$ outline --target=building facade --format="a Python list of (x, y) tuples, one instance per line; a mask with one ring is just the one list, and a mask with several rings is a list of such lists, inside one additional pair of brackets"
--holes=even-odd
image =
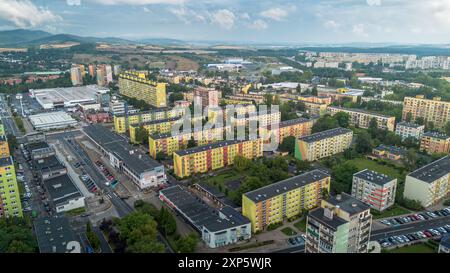
[(424, 132), (425, 126), (409, 122), (399, 122), (396, 127), (396, 129), (395, 133), (401, 137), (403, 141), (404, 140), (408, 138), (413, 138), (417, 140), (419, 140)]
[(273, 135), (277, 143), (282, 143), (285, 138), (291, 136), (298, 138), (304, 136), (310, 135), (315, 119), (298, 118), (290, 120), (283, 121), (278, 124), (278, 128), (274, 128), (272, 129), (270, 125), (265, 127), (259, 127), (259, 134), (261, 138), (263, 138), (265, 143), (270, 142)]
[(368, 252), (368, 245), (370, 238), (372, 219), (369, 206), (345, 193), (341, 193), (326, 200), (322, 200), (320, 207), (310, 211), (307, 216), (305, 253), (364, 253)]
[(148, 111), (132, 113), (126, 111), (122, 114), (114, 114), (114, 128), (115, 132), (120, 133), (124, 133), (128, 130), (130, 125), (140, 124), (152, 121), (180, 117), (184, 114), (184, 109), (180, 108), (172, 108), (174, 109), (166, 108), (159, 109)]
[(243, 194), (242, 199), (242, 211), (243, 215), (250, 219), (252, 226), (252, 231), (256, 232), (264, 230), (268, 226), (282, 222), (286, 219), (289, 219), (299, 215), (302, 211), (311, 209), (319, 205), (324, 193), (328, 193), (330, 188), (330, 175), (318, 170), (315, 170), (275, 183), (269, 185), (247, 193)]
[(22, 217), (23, 215), (22, 208), (15, 170), (14, 162), (11, 156), (0, 158), (0, 217)]
[(353, 136), (353, 131), (348, 129), (342, 128), (335, 128), (321, 132), (320, 132), (307, 136), (301, 137), (296, 140), (295, 151), (295, 157), (300, 160), (313, 161), (339, 153), (340, 153), (349, 148), (352, 142)]
[(196, 173), (203, 173), (225, 167), (233, 164), (236, 155), (240, 155), (246, 158), (251, 159), (257, 158), (263, 156), (263, 143), (261, 138), (251, 140), (229, 140), (217, 142), (210, 144), (184, 150), (180, 150), (173, 153), (174, 169), (174, 174), (180, 178), (188, 177)]
[(168, 156), (172, 156), (173, 153), (180, 150), (186, 149), (189, 141), (192, 139), (194, 139), (196, 146), (200, 146), (219, 141), (223, 141), (225, 132), (230, 130), (231, 127), (220, 127), (208, 129), (194, 130), (191, 132), (181, 133), (174, 135), (170, 133), (159, 134), (149, 135), (149, 152), (150, 156), (156, 159), (158, 152)]
[(212, 88), (210, 88), (200, 87), (202, 86), (198, 87), (194, 90), (194, 104), (200, 104), (201, 102), (202, 107), (207, 107), (205, 106), (214, 107), (218, 107), (219, 105), (219, 93), (216, 89)]
[(369, 170), (365, 169), (353, 175), (352, 189), (351, 194), (352, 196), (368, 205), (372, 208), (379, 211), (383, 211), (388, 208), (392, 206), (395, 202), (395, 197), (397, 186), (397, 179), (394, 179), (386, 175)]
[(173, 124), (180, 119), (177, 117), (175, 118), (171, 118), (159, 120), (155, 120), (142, 123), (138, 124), (133, 124), (129, 126), (129, 131), (130, 139), (131, 143), (141, 143), (141, 139), (139, 139), (139, 133), (143, 133), (139, 131), (141, 130), (145, 130), (146, 131), (148, 135), (150, 135), (158, 133), (167, 133), (171, 132)]
[(404, 192), (404, 197), (413, 200), (419, 201), (423, 207), (428, 207), (436, 204), (450, 193), (450, 156), (446, 156), (412, 172), (406, 176)]
[(450, 137), (445, 134), (437, 132), (425, 132), (422, 136), (420, 140), (420, 150), (426, 152), (430, 154), (437, 153), (449, 153), (450, 151)]
[(441, 101), (441, 97), (435, 97), (433, 100), (425, 99), (423, 95), (418, 95), (415, 97), (405, 97), (403, 105), (402, 120), (407, 120), (408, 116), (410, 116), (412, 121), (417, 121), (417, 117), (421, 117), (426, 123), (433, 122), (435, 128), (443, 129), (447, 122), (450, 121), (450, 102)]
[(344, 112), (350, 115), (350, 119), (349, 120), (350, 124), (358, 127), (368, 129), (372, 119), (375, 118), (377, 122), (377, 126), (379, 129), (383, 129), (394, 132), (395, 126), (395, 117), (392, 117), (374, 113), (372, 113), (358, 109), (352, 109), (337, 107), (328, 106), (328, 111), (332, 116), (339, 112)]
[(160, 108), (167, 106), (166, 97), (166, 83), (159, 83), (152, 81), (148, 79), (146, 74), (137, 72), (129, 71), (125, 71), (119, 75), (119, 90), (120, 94), (129, 97), (137, 99), (142, 100), (155, 107)]

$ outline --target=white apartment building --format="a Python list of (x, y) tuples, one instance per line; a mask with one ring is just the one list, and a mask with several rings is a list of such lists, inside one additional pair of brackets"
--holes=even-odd
[(404, 140), (409, 137), (411, 137), (417, 140), (419, 140), (424, 132), (425, 126), (408, 122), (399, 122), (396, 127), (395, 134), (399, 135), (402, 139), (403, 140)]
[(397, 179), (392, 178), (388, 176), (371, 170), (365, 169), (353, 175), (352, 191), (351, 194), (354, 197), (370, 206), (372, 208), (379, 211), (383, 211), (391, 206), (395, 203), (395, 197), (397, 185)]

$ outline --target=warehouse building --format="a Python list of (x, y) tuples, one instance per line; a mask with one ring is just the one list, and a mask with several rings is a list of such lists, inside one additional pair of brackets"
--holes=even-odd
[(53, 205), (57, 213), (68, 211), (75, 209), (85, 207), (85, 199), (80, 192), (71, 179), (67, 174), (53, 177), (44, 181), (44, 185), (50, 197), (51, 202)]
[(197, 197), (179, 186), (174, 186), (160, 191), (159, 198), (175, 211), (181, 215), (185, 219), (201, 234), (202, 239), (209, 247), (214, 248), (229, 245), (240, 241), (249, 240), (251, 237), (251, 228), (250, 221), (235, 210), (228, 206), (225, 206), (218, 210), (206, 204)]
[(86, 86), (81, 86), (65, 88), (34, 89), (30, 89), (30, 97), (35, 98), (38, 103), (45, 109), (64, 108), (76, 107), (78, 104), (87, 103), (103, 103), (109, 100), (109, 89), (95, 85), (88, 85)]
[(46, 131), (58, 129), (63, 129), (76, 126), (77, 121), (70, 116), (70, 115), (65, 112), (59, 111), (61, 112), (55, 112), (43, 113), (29, 116), (29, 119), (35, 130), (42, 131)]

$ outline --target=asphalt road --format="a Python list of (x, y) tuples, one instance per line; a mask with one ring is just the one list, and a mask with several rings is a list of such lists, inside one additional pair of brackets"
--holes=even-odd
[[(81, 146), (77, 142), (73, 140), (73, 137), (83, 134), (79, 131), (72, 131), (70, 132), (65, 132), (51, 135), (51, 139), (57, 139), (67, 147), (68, 147), (73, 154), (77, 157), (77, 160), (86, 163), (83, 167), (87, 173), (91, 178), (97, 186), (111, 201), (115, 208), (117, 212), (121, 218), (133, 212), (135, 209), (123, 200), (119, 198), (115, 192), (110, 187), (105, 184), (107, 181), (103, 174), (96, 169), (95, 165)], [(166, 252), (174, 252), (169, 245), (166, 239), (158, 231), (158, 240), (165, 244)]]

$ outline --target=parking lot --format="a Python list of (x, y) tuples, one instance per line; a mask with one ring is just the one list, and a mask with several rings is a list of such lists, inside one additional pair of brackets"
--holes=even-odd
[(419, 221), (425, 221), (431, 219), (442, 217), (444, 217), (450, 215), (450, 207), (441, 210), (437, 210), (432, 212), (424, 212), (403, 216), (399, 217), (395, 217), (387, 219), (383, 219), (379, 221), (381, 223), (387, 226), (391, 226), (393, 227), (398, 226), (409, 223)]
[(379, 239), (378, 241), (382, 247), (386, 248), (404, 245), (418, 241), (422, 241), (428, 239), (437, 239), (450, 232), (450, 226), (448, 223), (447, 225), (435, 228), (432, 228), (403, 235), (392, 236), (388, 238)]

